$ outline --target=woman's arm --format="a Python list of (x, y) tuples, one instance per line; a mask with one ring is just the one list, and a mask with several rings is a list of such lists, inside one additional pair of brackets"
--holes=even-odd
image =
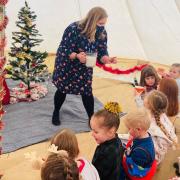
[[(71, 55), (74, 56), (75, 56), (76, 49), (77, 33), (78, 33), (77, 30), (77, 26), (74, 22), (73, 24), (69, 25), (65, 30), (60, 44), (57, 52), (57, 55), (70, 57)], [(75, 54), (72, 54), (73, 53)]]
[(107, 43), (107, 33), (104, 29), (103, 36), (102, 38), (97, 38), (96, 40), (98, 44), (97, 51), (98, 49), (98, 52), (97, 59), (100, 64), (103, 64), (104, 63), (102, 58), (105, 56), (106, 57), (107, 56), (108, 58)]

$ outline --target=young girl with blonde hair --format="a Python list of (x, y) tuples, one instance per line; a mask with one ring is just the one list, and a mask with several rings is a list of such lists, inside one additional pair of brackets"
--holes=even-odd
[(117, 132), (120, 122), (120, 118), (119, 113), (121, 112), (121, 108), (117, 102), (110, 102), (110, 103), (105, 104), (104, 109), (100, 110), (93, 115), (90, 121), (90, 125), (92, 130), (92, 135), (97, 143), (98, 145), (96, 148), (92, 161), (92, 163), (96, 168), (99, 174), (101, 180), (116, 180), (120, 179), (123, 180), (124, 178), (124, 174), (122, 170), (122, 165), (123, 149), (121, 141), (118, 137)]
[(146, 179), (151, 180), (154, 175), (156, 171), (155, 151), (154, 146), (151, 135), (149, 134), (148, 130), (150, 126), (151, 122), (150, 117), (146, 109), (144, 108), (138, 108), (137, 110), (131, 111), (125, 116), (124, 121), (125, 124), (129, 131), (129, 135), (119, 134), (119, 137), (125, 140), (127, 140), (123, 138), (127, 137), (128, 141), (126, 144), (125, 153), (123, 159), (123, 165), (126, 175), (132, 180)]
[(158, 164), (163, 160), (166, 153), (168, 149), (173, 147), (177, 146), (177, 136), (176, 136), (174, 127), (170, 120), (168, 118), (166, 114), (166, 112), (168, 105), (168, 100), (165, 94), (159, 91), (155, 90), (151, 92), (145, 97), (144, 102), (145, 107), (150, 111), (151, 117), (151, 124), (149, 130), (150, 133), (153, 139), (154, 144), (156, 153), (156, 159), (158, 163)]

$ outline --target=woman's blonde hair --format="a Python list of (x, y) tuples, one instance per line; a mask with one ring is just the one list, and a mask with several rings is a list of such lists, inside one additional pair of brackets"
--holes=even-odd
[(79, 174), (79, 170), (77, 166), (77, 163), (72, 159), (67, 156), (66, 156), (59, 154), (50, 154), (47, 159), (43, 165), (41, 169), (41, 179), (44, 180), (78, 180), (80, 179)]
[(85, 35), (90, 41), (94, 41), (95, 39), (96, 27), (99, 20), (109, 17), (108, 16), (105, 10), (101, 7), (95, 7), (91, 9), (88, 13), (86, 17), (80, 21), (79, 22), (79, 26), (81, 29), (81, 33)]
[(78, 156), (79, 152), (78, 142), (75, 134), (72, 130), (68, 129), (63, 129), (55, 135), (51, 140), (51, 144), (53, 144), (59, 148), (56, 150), (64, 150), (68, 152), (70, 158), (74, 159)]
[(161, 114), (166, 112), (168, 105), (168, 100), (165, 94), (159, 91), (155, 90), (152, 91), (148, 94), (146, 98), (147, 98), (148, 107), (151, 112), (153, 115), (155, 119), (157, 124), (165, 135), (166, 135), (166, 137), (170, 140), (176, 145), (178, 144), (172, 139), (170, 135), (167, 131), (163, 124), (162, 124), (160, 120), (160, 116)]
[(124, 118), (124, 122), (127, 127), (130, 128), (140, 128), (145, 131), (147, 131), (149, 129), (151, 121), (150, 119), (150, 115), (149, 115), (147, 110), (144, 108), (139, 108), (133, 111), (130, 111)]

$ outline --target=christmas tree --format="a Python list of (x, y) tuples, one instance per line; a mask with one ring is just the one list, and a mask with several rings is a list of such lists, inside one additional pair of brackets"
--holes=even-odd
[(19, 29), (19, 32), (13, 32), (13, 38), (12, 36), (13, 41), (10, 53), (9, 54), (12, 59), (9, 60), (9, 65), (7, 69), (7, 73), (10, 74), (10, 75), (13, 80), (20, 80), (26, 84), (28, 88), (29, 91), (31, 87), (31, 85), (30, 87), (31, 82), (40, 82), (44, 81), (44, 73), (47, 72), (47, 67), (44, 63), (46, 56), (47, 58), (47, 53), (34, 50), (35, 47), (39, 45), (43, 40), (36, 37), (41, 36), (36, 28), (36, 24), (34, 23), (36, 19), (37, 16), (36, 16), (34, 11), (31, 11), (30, 7), (29, 7), (27, 2), (25, 0), (25, 6), (21, 8), (18, 14), (18, 21), (16, 21), (16, 24)]

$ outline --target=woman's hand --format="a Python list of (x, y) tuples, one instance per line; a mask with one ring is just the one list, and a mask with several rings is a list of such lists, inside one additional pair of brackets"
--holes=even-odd
[(116, 64), (117, 62), (117, 58), (115, 57), (110, 57), (110, 63)]
[(80, 59), (78, 60), (82, 63), (86, 63), (86, 56), (85, 52), (80, 52), (80, 53), (76, 55), (77, 59)]
[(110, 63), (116, 64), (117, 62), (117, 58), (115, 57), (103, 56), (102, 58), (102, 62), (105, 64), (112, 64)]

